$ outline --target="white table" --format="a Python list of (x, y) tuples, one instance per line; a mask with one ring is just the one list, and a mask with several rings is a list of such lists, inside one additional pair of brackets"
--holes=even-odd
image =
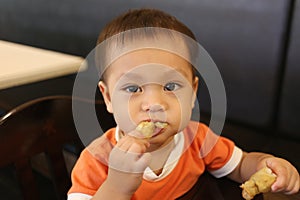
[(79, 71), (85, 70), (87, 67), (82, 57), (65, 54), (38, 48), (0, 40), (0, 111), (6, 111), (27, 101), (39, 97), (53, 95), (72, 95), (73, 81), (74, 81), (69, 75), (75, 74)]
[(47, 50), (24, 45), (9, 42), (0, 40), (0, 89), (4, 89), (12, 87), (40, 81), (76, 73), (79, 69), (81, 70), (85, 69), (84, 67), (80, 68), (80, 65), (84, 63), (84, 59), (81, 57), (65, 54)]

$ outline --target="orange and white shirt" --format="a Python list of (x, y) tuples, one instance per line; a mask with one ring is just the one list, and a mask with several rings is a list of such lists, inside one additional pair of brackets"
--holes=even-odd
[[(227, 175), (234, 170), (239, 163), (242, 157), (242, 150), (235, 146), (232, 141), (223, 137), (219, 136), (214, 133), (205, 125), (201, 123), (191, 121), (187, 127), (183, 131), (176, 134), (174, 138), (175, 146), (168, 158), (161, 174), (157, 176), (150, 168), (146, 168), (141, 185), (131, 199), (136, 200), (159, 199), (175, 199), (181, 196), (190, 190), (197, 181), (200, 175), (206, 170), (216, 177), (222, 177)], [(114, 128), (107, 131), (105, 134), (94, 141), (82, 152), (72, 171), (72, 186), (68, 193), (68, 200), (87, 200), (92, 198), (106, 178), (108, 171), (108, 158), (110, 152), (119, 139), (118, 128)]]

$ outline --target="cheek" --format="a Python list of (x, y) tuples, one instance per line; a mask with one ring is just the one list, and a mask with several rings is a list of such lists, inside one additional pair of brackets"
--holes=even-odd
[(135, 126), (136, 126), (132, 117), (133, 116), (130, 110), (130, 98), (123, 95), (115, 95), (112, 102), (112, 105), (114, 113), (113, 114), (116, 122), (120, 129), (127, 133), (133, 130), (134, 130)]
[(192, 103), (193, 99), (190, 91), (185, 92), (177, 96), (179, 101), (178, 107), (178, 113), (180, 114), (179, 119), (180, 117), (180, 122), (179, 131), (183, 130), (188, 124), (191, 118), (192, 110)]

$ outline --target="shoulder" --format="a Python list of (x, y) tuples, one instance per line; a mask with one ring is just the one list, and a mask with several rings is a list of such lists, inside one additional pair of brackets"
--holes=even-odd
[(87, 147), (90, 151), (94, 151), (98, 149), (101, 147), (105, 149), (106, 148), (110, 148), (110, 147), (115, 145), (116, 143), (115, 134), (116, 128), (112, 128), (99, 137), (93, 140)]
[(194, 121), (190, 121), (186, 128), (183, 130), (184, 136), (185, 134), (185, 139), (190, 143), (200, 143), (198, 142), (202, 143), (202, 142), (206, 136), (207, 132), (208, 134), (209, 128), (203, 123)]
[(222, 137), (220, 133), (216, 133), (212, 130), (205, 124), (200, 122), (191, 121), (188, 125), (184, 131), (184, 135), (189, 145), (190, 144), (195, 148), (199, 149), (201, 153), (202, 157), (205, 157), (207, 154), (215, 152), (216, 153), (224, 153), (228, 150), (230, 154), (235, 145), (234, 142), (224, 137)]
[(112, 128), (99, 137), (93, 140), (82, 152), (80, 156), (79, 161), (88, 162), (96, 162), (100, 162), (99, 161), (104, 164), (107, 165), (108, 161), (108, 158), (111, 151), (116, 143), (115, 136), (114, 138), (115, 132), (115, 128)]
[(116, 129), (109, 129), (106, 133), (94, 140), (83, 150), (72, 171), (72, 186), (69, 191), (69, 196), (72, 192), (72, 194), (69, 199), (72, 199), (73, 193), (79, 193), (89, 195), (93, 195), (97, 190), (106, 178), (108, 169), (108, 158), (111, 150), (116, 143), (114, 135)]
[(230, 141), (229, 139), (222, 136), (221, 137), (221, 133), (217, 133), (213, 131), (210, 127), (203, 123), (202, 122), (190, 121), (188, 125), (184, 130), (185, 135), (189, 135), (189, 137), (194, 137), (192, 138), (203, 140), (201, 141), (205, 140), (203, 139), (211, 141), (224, 140)]
[(184, 132), (189, 132), (187, 133), (191, 132), (198, 133), (206, 134), (206, 133), (209, 129), (207, 125), (201, 122), (194, 121), (190, 121), (187, 126), (184, 130)]

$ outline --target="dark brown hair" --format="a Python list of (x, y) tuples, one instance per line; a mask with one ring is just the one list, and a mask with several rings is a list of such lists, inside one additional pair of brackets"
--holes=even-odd
[[(117, 34), (127, 31), (140, 28), (154, 27), (159, 28), (163, 28), (179, 32), (189, 37), (196, 41), (195, 35), (193, 33), (189, 28), (173, 16), (164, 12), (160, 10), (154, 9), (149, 9), (144, 8), (138, 9), (130, 10), (114, 19), (104, 27), (99, 36), (97, 41), (97, 45)], [(105, 80), (105, 73), (106, 65), (102, 66), (98, 69), (104, 73), (101, 76), (101, 80)], [(191, 64), (193, 78), (195, 76), (195, 69)], [(190, 52), (192, 58), (195, 52)]]
[(196, 40), (196, 39), (192, 31), (185, 25), (174, 17), (162, 11), (155, 9), (147, 9), (139, 9), (131, 10), (119, 16), (112, 21), (104, 27), (98, 38), (97, 43), (98, 44), (102, 42), (108, 38), (116, 34), (129, 30), (138, 28), (149, 27), (156, 27), (169, 29), (177, 31), (190, 37)]

